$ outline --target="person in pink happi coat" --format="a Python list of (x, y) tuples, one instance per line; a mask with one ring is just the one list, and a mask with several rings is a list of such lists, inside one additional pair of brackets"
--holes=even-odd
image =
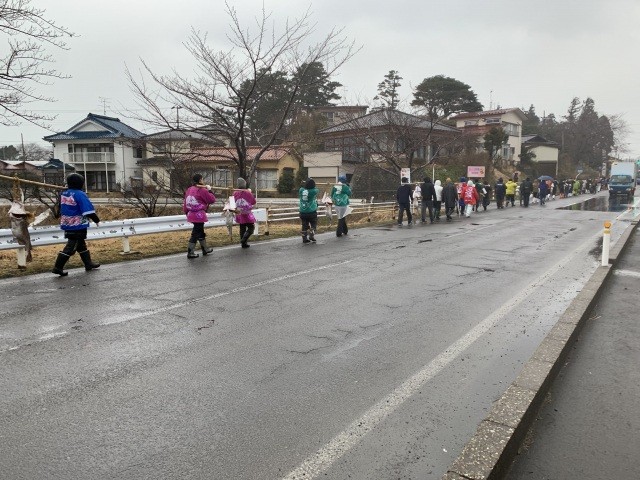
[(256, 200), (251, 191), (247, 186), (245, 179), (241, 178), (237, 178), (237, 189), (232, 193), (235, 200), (236, 208), (236, 214), (235, 221), (239, 224), (240, 230), (241, 244), (242, 248), (249, 248), (248, 239), (254, 233), (255, 227), (255, 218), (252, 212), (252, 210), (256, 203)]
[(204, 184), (203, 178), (201, 174), (195, 174), (193, 177), (193, 185), (186, 190), (183, 205), (183, 211), (187, 216), (187, 221), (193, 224), (191, 235), (189, 240), (187, 258), (199, 258), (199, 254), (195, 253), (196, 241), (200, 243), (201, 249), (203, 256), (213, 252), (213, 248), (207, 247), (206, 240), (206, 235), (204, 229), (204, 223), (208, 221), (207, 212), (209, 205), (215, 203), (216, 199), (209, 186)]

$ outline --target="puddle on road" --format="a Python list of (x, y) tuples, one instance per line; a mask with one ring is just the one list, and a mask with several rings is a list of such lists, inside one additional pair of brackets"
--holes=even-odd
[(630, 210), (635, 217), (640, 211), (640, 198), (634, 198), (630, 203), (626, 197), (618, 197), (598, 196), (600, 197), (590, 198), (582, 202), (564, 207), (558, 208), (564, 210), (598, 211), (607, 212), (621, 212)]

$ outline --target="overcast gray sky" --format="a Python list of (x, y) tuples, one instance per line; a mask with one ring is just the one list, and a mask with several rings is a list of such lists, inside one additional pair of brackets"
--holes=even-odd
[[(487, 110), (491, 106), (528, 108), (533, 103), (539, 116), (553, 112), (558, 118), (564, 115), (572, 98), (593, 97), (598, 114), (622, 114), (631, 131), (626, 139), (630, 158), (640, 158), (640, 101), (638, 53), (640, 49), (640, 2), (636, 0), (400, 0), (393, 2), (374, 0), (264, 0), (265, 7), (277, 22), (300, 15), (310, 7), (318, 33), (325, 33), (334, 27), (345, 27), (345, 34), (362, 46), (361, 51), (342, 68), (334, 79), (345, 85), (339, 92), (343, 103), (361, 104), (375, 97), (377, 85), (389, 70), (394, 69), (403, 77), (401, 95), (408, 105), (412, 97), (412, 89), (426, 77), (441, 74), (455, 78), (469, 84)], [(70, 51), (51, 50), (58, 70), (73, 77), (42, 89), (44, 93), (57, 99), (55, 103), (37, 105), (34, 109), (58, 116), (51, 126), (54, 132), (66, 130), (89, 113), (104, 113), (100, 97), (107, 99), (106, 112), (146, 132), (147, 128), (118, 114), (127, 108), (136, 108), (124, 72), (126, 63), (132, 71), (139, 69), (141, 57), (154, 69), (166, 70), (172, 67), (188, 72), (192, 63), (182, 44), (192, 28), (208, 32), (213, 45), (224, 45), (228, 22), (223, 0), (83, 0), (33, 0), (33, 4), (46, 9), (47, 17), (79, 35), (69, 41)], [(20, 127), (0, 127), (0, 145), (19, 144), (21, 132), (25, 141), (42, 143), (42, 137), (52, 132), (24, 124)], [(232, 3), (243, 19), (250, 20), (263, 4), (261, 0), (239, 0)]]

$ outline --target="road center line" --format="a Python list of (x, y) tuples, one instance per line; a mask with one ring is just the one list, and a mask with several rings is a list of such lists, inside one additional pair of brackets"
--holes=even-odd
[(571, 256), (565, 258), (537, 278), (520, 292), (453, 343), (418, 372), (405, 381), (388, 395), (384, 397), (314, 454), (306, 459), (281, 480), (309, 480), (315, 478), (325, 472), (339, 459), (353, 447), (362, 441), (365, 436), (428, 382), (492, 328), (512, 310), (528, 297), (539, 287), (579, 255), (584, 255), (583, 251), (592, 246), (594, 238), (587, 239)]

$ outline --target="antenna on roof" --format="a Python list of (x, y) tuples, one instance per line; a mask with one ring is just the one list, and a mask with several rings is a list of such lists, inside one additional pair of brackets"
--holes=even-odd
[(106, 109), (109, 105), (108, 106), (108, 101), (109, 99), (105, 97), (99, 97), (99, 103), (101, 103), (103, 108), (103, 115), (106, 115)]
[(492, 96), (493, 90), (490, 90), (490, 101), (489, 110), (493, 110), (493, 105)]

